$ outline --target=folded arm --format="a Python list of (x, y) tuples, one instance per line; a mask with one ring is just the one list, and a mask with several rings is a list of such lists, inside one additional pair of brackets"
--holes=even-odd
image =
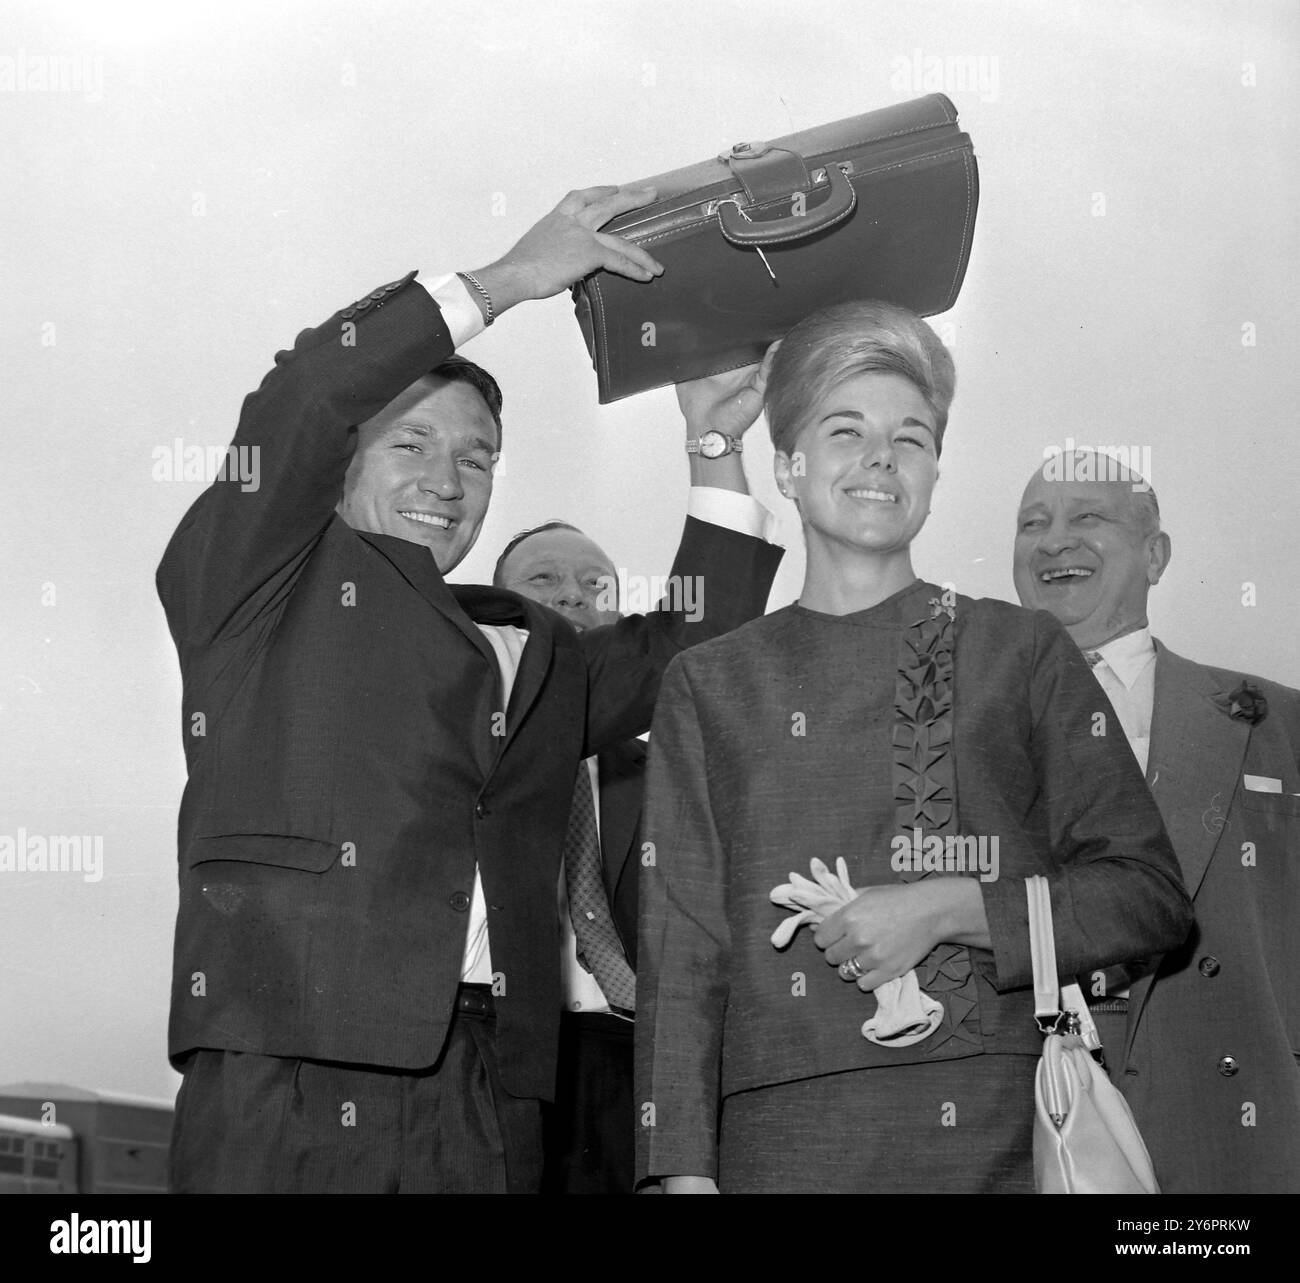
[[(1112, 709), (1079, 651), (1059, 623), (1039, 611), (1035, 616), (1036, 642), (1030, 694), (1034, 724), (1030, 755), (1037, 765), (1054, 869), (1048, 872), (1057, 960), (1062, 977), (1167, 951), (1181, 944), (1193, 924), (1193, 913), (1176, 858), (1159, 813)], [(996, 987), (1004, 990), (1032, 984), (1026, 893), (1020, 878), (981, 884), (996, 967)]]

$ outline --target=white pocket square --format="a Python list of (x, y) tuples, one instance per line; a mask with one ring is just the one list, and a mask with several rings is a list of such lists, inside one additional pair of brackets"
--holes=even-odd
[(1244, 774), (1244, 782), (1245, 788), (1250, 791), (1281, 794), (1282, 790), (1281, 779)]

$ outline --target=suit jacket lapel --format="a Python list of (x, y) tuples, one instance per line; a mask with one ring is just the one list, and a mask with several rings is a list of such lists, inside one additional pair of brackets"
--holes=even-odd
[(601, 753), (597, 759), (600, 784), (600, 829), (603, 854), (602, 871), (607, 894), (612, 905), (622, 876), (632, 853), (631, 848), (641, 814), (642, 790), (641, 768), (646, 756), (645, 746), (636, 740)]
[(357, 535), (383, 555), (426, 600), (433, 608), (450, 621), (485, 658), (494, 674), (499, 672), (494, 652), (483, 635), (459, 604), (451, 588), (443, 578), (430, 551), (421, 545), (392, 536), (357, 530)]
[(555, 645), (555, 627), (549, 611), (533, 602), (509, 593), (523, 609), (524, 617), (520, 626), (529, 629), (529, 637), (520, 659), (507, 710), (506, 724), (507, 732), (500, 745), (503, 753), (514, 738), (536, 700), (546, 677), (551, 668)]
[(555, 645), (555, 628), (551, 612), (533, 602), (507, 590), (477, 585), (456, 585), (450, 590), (466, 615), (478, 624), (511, 625), (528, 631), (528, 640), (521, 654), (506, 712), (506, 734), (498, 739), (497, 760), (505, 752), (536, 700), (551, 666)]
[(1155, 694), (1148, 780), (1177, 855), (1189, 895), (1195, 897), (1221, 833), (1239, 780), (1250, 731), (1248, 724), (1232, 720), (1210, 698), (1221, 692), (1210, 673), (1172, 653), (1156, 640)]
[(392, 536), (359, 531), (355, 532), (384, 556), (433, 608), (450, 621), (486, 660), (494, 677), (499, 681), (499, 666), (496, 654), (476, 623), (513, 625), (529, 630), (529, 638), (522, 653), (506, 714), (506, 735), (496, 739), (498, 762), (537, 698), (551, 665), (554, 648), (554, 626), (548, 610), (509, 591), (478, 585), (447, 585), (427, 547)]
[[(1246, 723), (1231, 720), (1211, 697), (1221, 692), (1211, 674), (1169, 650), (1157, 639), (1152, 733), (1147, 778), (1178, 859), (1187, 891), (1194, 901), (1222, 832), (1240, 776), (1250, 729)], [(1154, 980), (1153, 972), (1136, 981), (1129, 992), (1130, 1012), (1121, 1070), (1125, 1065)]]

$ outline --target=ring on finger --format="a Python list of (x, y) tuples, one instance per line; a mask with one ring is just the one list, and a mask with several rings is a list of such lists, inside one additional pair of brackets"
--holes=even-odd
[(851, 981), (859, 979), (866, 973), (855, 956), (841, 964), (837, 970), (842, 980)]

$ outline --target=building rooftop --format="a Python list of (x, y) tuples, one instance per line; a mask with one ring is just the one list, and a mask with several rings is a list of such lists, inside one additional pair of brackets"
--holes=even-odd
[(22, 1082), (0, 1085), (0, 1097), (13, 1097), (54, 1101), (116, 1104), (173, 1111), (174, 1101), (161, 1098), (148, 1097), (113, 1091), (105, 1091), (83, 1088), (61, 1083), (46, 1082), (42, 1083)]

